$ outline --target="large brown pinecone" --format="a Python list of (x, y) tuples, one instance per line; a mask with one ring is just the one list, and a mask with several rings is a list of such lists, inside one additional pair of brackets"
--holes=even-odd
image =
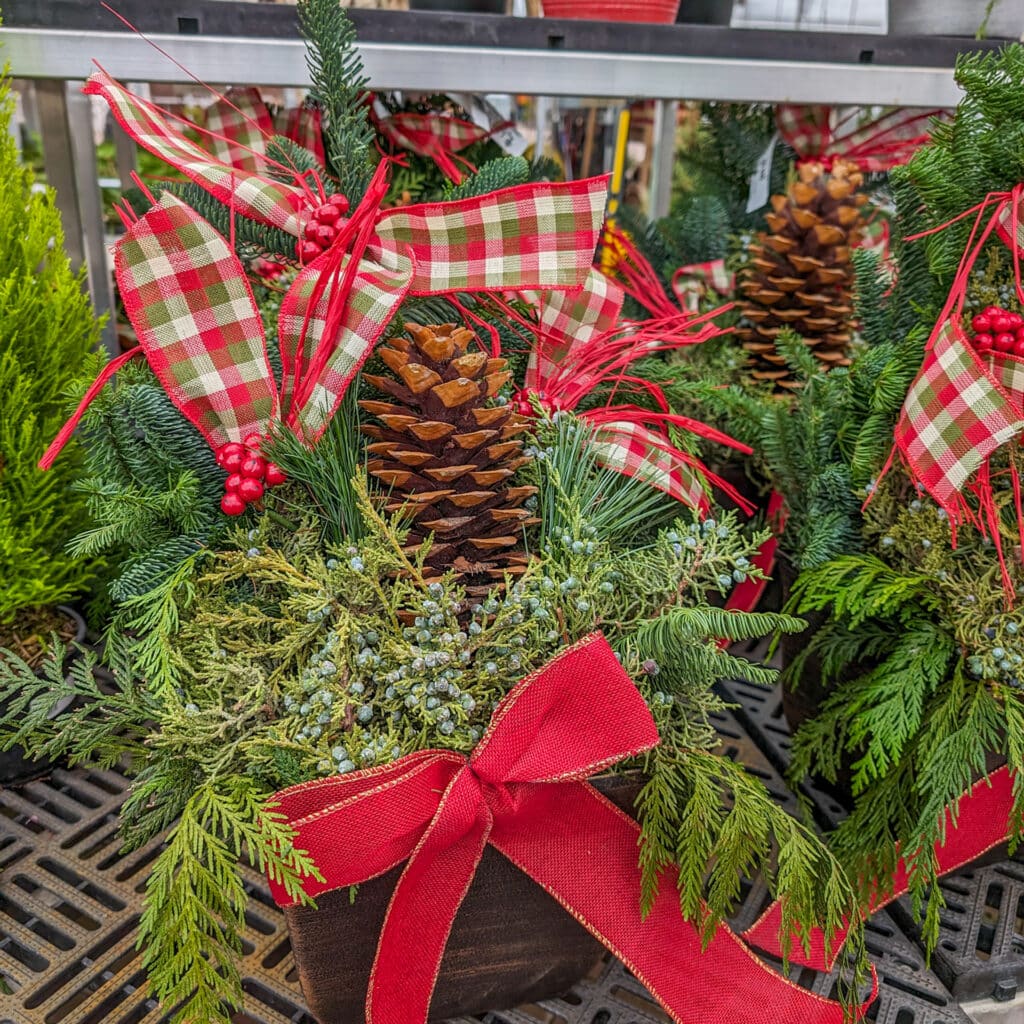
[(475, 334), (456, 325), (426, 326), (407, 323), (409, 338), (395, 337), (377, 351), (398, 379), (368, 374), (363, 378), (393, 400), (360, 400), (360, 407), (378, 418), (381, 425), (366, 425), (361, 429), (374, 440), (369, 446), (368, 472), (388, 489), (387, 511), (405, 510), (411, 521), (407, 550), (415, 552), (430, 533), (434, 539), (424, 569), (429, 578), (453, 570), (460, 575), (470, 594), (482, 594), (507, 573), (522, 574), (528, 561), (521, 547), (523, 527), (538, 522), (523, 505), (537, 488), (513, 484), (514, 472), (529, 460), (517, 435), (527, 429), (528, 421), (508, 406), (488, 402), (510, 378), (506, 360), (467, 350)]
[(801, 336), (825, 369), (849, 364), (848, 351), (852, 338), (852, 269), (850, 251), (860, 240), (865, 226), (861, 208), (867, 200), (858, 190), (864, 177), (855, 164), (837, 159), (829, 172), (821, 162), (804, 162), (797, 167), (797, 178), (786, 194), (771, 197), (772, 212), (765, 215), (769, 231), (760, 233), (749, 249), (749, 260), (741, 278), (743, 322), (737, 332), (749, 357), (751, 375), (785, 389), (797, 386), (774, 341), (787, 326)]

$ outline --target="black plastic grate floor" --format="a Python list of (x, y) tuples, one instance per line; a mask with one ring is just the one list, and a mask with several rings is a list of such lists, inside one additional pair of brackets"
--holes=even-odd
[[(0, 790), (0, 1024), (162, 1024), (169, 1018), (148, 997), (134, 939), (147, 870), (159, 849), (159, 840), (129, 855), (121, 855), (117, 835), (117, 813), (129, 780), (116, 771), (56, 771), (51, 779), (30, 784), (21, 791)], [(304, 1008), (283, 919), (270, 898), (260, 874), (246, 870), (252, 899), (245, 936), (244, 987), (247, 1005), (235, 1024), (317, 1024)], [(884, 912), (871, 920), (871, 951), (882, 972), (881, 995), (868, 1017), (878, 1024), (966, 1024), (967, 1019), (941, 981), (926, 968), (917, 948)], [(562, 999), (489, 1015), (487, 1024), (664, 1024), (667, 1018), (621, 965), (609, 960), (598, 974), (583, 981)], [(795, 812), (798, 802), (783, 782), (785, 739), (769, 691), (736, 687), (731, 695), (741, 707), (716, 719), (725, 754), (747, 765), (782, 805)], [(749, 885), (733, 923), (740, 930), (752, 924), (770, 899), (762, 882)], [(1024, 865), (1011, 866), (1016, 875), (1003, 873), (1005, 904), (1024, 898)], [(831, 993), (835, 980), (809, 972), (793, 972), (794, 980), (823, 994)], [(1018, 909), (1010, 932), (1020, 936), (1021, 914)], [(481, 1024), (467, 1019), (451, 1024)]]
[[(947, 906), (942, 913), (939, 942), (931, 957), (931, 978), (937, 980), (942, 991), (960, 1002), (990, 998), (1007, 1002), (1024, 990), (1024, 849), (1016, 858), (948, 876), (939, 883)], [(731, 682), (721, 687), (726, 697), (736, 704), (735, 713), (743, 727), (765, 753), (774, 768), (784, 774), (788, 766), (791, 742), (778, 689), (768, 690), (741, 682)], [(832, 826), (847, 813), (842, 803), (828, 791), (805, 782), (800, 785), (802, 794), (810, 800), (817, 820), (825, 828)], [(892, 904), (886, 915), (891, 925), (910, 940), (920, 963), (919, 931), (914, 922), (908, 898)], [(876, 914), (873, 924), (883, 916)], [(967, 1020), (962, 1016), (948, 1019)]]

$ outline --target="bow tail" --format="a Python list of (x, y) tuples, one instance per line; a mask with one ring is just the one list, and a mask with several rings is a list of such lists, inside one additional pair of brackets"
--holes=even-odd
[(497, 817), (490, 841), (506, 857), (535, 880), (623, 962), (654, 995), (676, 1024), (695, 1024), (720, 1019), (735, 1024), (841, 1024), (849, 1019), (842, 1005), (804, 990), (758, 960), (746, 944), (725, 925), (719, 927), (706, 948), (697, 930), (680, 915), (674, 872), (665, 870), (657, 898), (647, 918), (641, 918), (640, 874), (637, 865), (639, 825), (585, 783), (524, 787), (517, 793), (518, 817), (530, 821), (530, 829), (507, 827)]
[[(455, 777), (445, 793), (437, 813), (409, 860), (395, 889), (386, 914), (371, 974), (366, 1004), (366, 1024), (407, 1024), (428, 1019), (430, 1004), (447, 942), (460, 906), (472, 882), (491, 831), (491, 817), (478, 783), (470, 771), (464, 769)], [(415, 955), (410, 956), (410, 942), (414, 943)]]

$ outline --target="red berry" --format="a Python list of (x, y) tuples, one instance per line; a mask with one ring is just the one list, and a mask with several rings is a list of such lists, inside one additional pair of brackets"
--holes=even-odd
[(331, 225), (338, 221), (344, 213), (337, 204), (328, 203), (321, 206), (315, 210), (314, 215), (317, 220), (321, 224)]
[(1004, 313), (1004, 311), (1001, 307), (993, 306), (988, 306), (983, 310), (983, 314), (991, 317), (999, 315)]
[(234, 453), (244, 454), (244, 450), (242, 446), (236, 442), (230, 442), (223, 445), (216, 450), (215, 457), (218, 464), (223, 466), (226, 457)]
[(220, 506), (222, 510), (226, 515), (233, 516), (237, 516), (243, 513), (246, 507), (246, 503), (238, 493), (232, 491), (224, 494), (221, 499)]
[(316, 235), (316, 242), (326, 249), (332, 244), (337, 236), (337, 232), (333, 226), (323, 225), (318, 228)]
[(316, 241), (317, 233), (321, 226), (319, 220), (313, 215), (306, 224), (303, 233), (305, 238), (309, 240)]
[(337, 193), (329, 197), (328, 202), (329, 204), (337, 207), (342, 214), (347, 213), (350, 207), (349, 199), (343, 194)]
[(241, 474), (236, 472), (229, 475), (225, 482), (225, 491), (237, 491), (244, 478), (243, 478)]
[(273, 487), (281, 485), (287, 481), (287, 477), (283, 470), (274, 463), (267, 463), (264, 478), (267, 485)]
[(235, 473), (239, 470), (245, 458), (244, 451), (233, 451), (223, 456), (220, 462), (221, 466), (229, 473)]
[(1024, 357), (1024, 341), (1019, 339), (1015, 345), (1013, 352), (1014, 355), (1018, 357)]
[(992, 326), (991, 319), (987, 314), (980, 314), (972, 317), (971, 324), (974, 330), (979, 333), (985, 333), (989, 332)]
[(242, 462), (240, 468), (240, 472), (243, 477), (260, 480), (264, 477), (266, 469), (266, 464), (265, 460), (257, 456), (251, 456)]
[(992, 349), (994, 342), (993, 336), (989, 334), (977, 334), (972, 340), (974, 347), (980, 351), (987, 351)]
[(263, 436), (254, 432), (247, 436), (244, 441), (244, 444), (247, 449), (258, 452), (261, 444), (263, 440)]
[(251, 478), (243, 478), (240, 484), (237, 492), (240, 498), (247, 502), (253, 502), (258, 500), (263, 496), (264, 490), (264, 486), (260, 480)]
[(297, 256), (300, 262), (304, 264), (308, 264), (318, 258), (324, 250), (315, 242), (309, 240), (300, 242), (297, 246)]
[(996, 334), (1014, 330), (1014, 325), (1011, 318), (1006, 314), (992, 317), (990, 321), (992, 326), (992, 332)]
[(1004, 352), (1008, 352), (1012, 350), (1016, 343), (1016, 336), (1008, 332), (1003, 332), (996, 335), (994, 339), (994, 347), (997, 351)]

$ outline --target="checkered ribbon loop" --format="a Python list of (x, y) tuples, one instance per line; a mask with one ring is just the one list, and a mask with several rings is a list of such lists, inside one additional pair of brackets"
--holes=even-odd
[(262, 321), (240, 262), (223, 237), (186, 204), (166, 193), (157, 205), (131, 227), (115, 248), (115, 273), (126, 310), (148, 362), (174, 404), (200, 430), (214, 449), (230, 441), (241, 441), (252, 432), (263, 433), (279, 412), (276, 388), (267, 356)]
[(258, 174), (265, 166), (266, 139), (273, 135), (273, 120), (257, 89), (253, 86), (241, 89), (231, 89), (207, 110), (206, 125), (211, 153), (217, 160), (239, 170)]
[(673, 292), (682, 308), (694, 314), (699, 311), (701, 300), (712, 293), (725, 298), (733, 293), (735, 286), (735, 275), (726, 270), (724, 258), (711, 261), (679, 267), (674, 274), (671, 283)]
[(830, 167), (833, 160), (841, 158), (856, 163), (862, 170), (875, 172), (888, 170), (904, 162), (929, 139), (929, 122), (934, 118), (948, 116), (945, 111), (895, 109), (866, 124), (858, 124), (855, 119), (859, 115), (856, 110), (844, 115), (828, 105), (779, 105), (775, 120), (781, 137), (797, 155), (800, 161), (819, 161)]
[[(300, 237), (310, 211), (323, 201), (297, 173), (291, 183), (275, 180), (266, 173), (272, 163), (264, 156), (260, 157), (261, 172), (236, 167), (230, 161), (213, 156), (209, 149), (187, 137), (170, 116), (153, 104), (129, 92), (123, 85), (101, 70), (92, 75), (84, 88), (84, 93), (98, 95), (107, 101), (116, 120), (134, 141), (178, 170), (218, 200), (242, 215)], [(199, 132), (208, 143), (213, 142), (234, 155), (246, 152), (238, 138), (211, 132), (184, 121), (184, 125)], [(289, 173), (289, 168), (278, 165), (274, 169)], [(250, 122), (245, 122), (254, 133), (258, 129)], [(260, 152), (265, 152), (265, 139), (259, 148)]]
[[(697, 318), (676, 310), (669, 316), (636, 323), (620, 321), (624, 289), (594, 268), (579, 291), (528, 293), (523, 296), (537, 307), (537, 320), (527, 319), (506, 303), (501, 307), (520, 332), (528, 337), (530, 352), (523, 390), (516, 396), (520, 411), (530, 416), (538, 405), (547, 412), (572, 411), (593, 429), (592, 446), (600, 465), (645, 481), (691, 507), (706, 509), (708, 484), (716, 485), (744, 508), (746, 504), (734, 490), (672, 441), (672, 430), (688, 432), (749, 453), (749, 449), (699, 421), (671, 413), (661, 387), (628, 372), (632, 363), (642, 356), (700, 343), (723, 332), (710, 321), (720, 310)], [(581, 410), (577, 407), (597, 386), (611, 386), (613, 395), (605, 406)], [(654, 411), (624, 399), (642, 395), (655, 406)]]
[[(1012, 599), (1013, 590), (1001, 548), (999, 517), (992, 492), (990, 462), (992, 454), (1024, 431), (1024, 361), (999, 352), (982, 359), (968, 343), (961, 326), (967, 286), (973, 266), (994, 231), (1014, 252), (1016, 293), (1024, 301), (1020, 270), (1020, 247), (1024, 236), (1018, 219), (1024, 184), (1007, 193), (996, 193), (958, 219), (975, 214), (975, 222), (950, 293), (929, 340), (924, 362), (909, 390), (895, 432), (895, 446), (883, 474), (897, 457), (904, 463), (911, 478), (947, 512), (954, 526), (967, 520), (988, 534), (996, 547), (1008, 599)], [(1014, 492), (1019, 494), (1019, 483), (1011, 463)], [(1024, 545), (1024, 526), (1018, 509), (1018, 525)], [(926, 234), (946, 228), (946, 223)]]
[(460, 152), (475, 143), (487, 138), (508, 125), (499, 125), (489, 130), (467, 121), (440, 113), (426, 114), (403, 112), (383, 117), (370, 105), (371, 118), (380, 133), (395, 148), (415, 153), (433, 160), (444, 175), (457, 185), (462, 182), (463, 174), (458, 165), (472, 173), (476, 170), (472, 163), (459, 156)]

